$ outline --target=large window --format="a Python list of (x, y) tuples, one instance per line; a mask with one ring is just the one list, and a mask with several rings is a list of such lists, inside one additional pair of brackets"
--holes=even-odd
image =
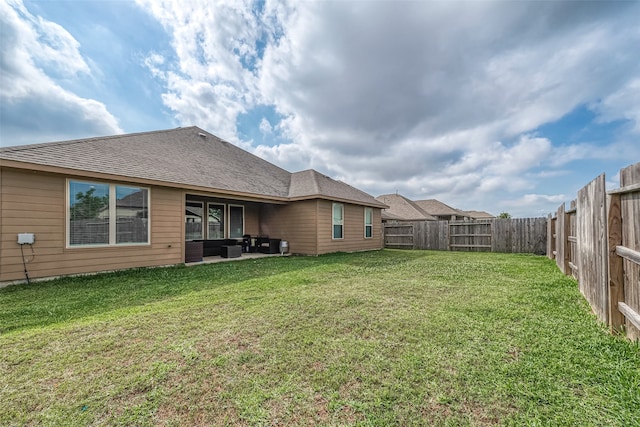
[(373, 236), (373, 209), (365, 206), (364, 211), (364, 237), (367, 238), (372, 238)]
[(237, 238), (241, 238), (244, 234), (244, 206), (234, 205), (229, 205), (229, 238), (233, 239)]
[(186, 201), (185, 206), (185, 240), (199, 240), (204, 238), (203, 233), (203, 203), (201, 202)]
[(145, 188), (102, 183), (85, 182), (68, 180), (68, 246), (139, 244), (149, 244), (149, 190)]
[(218, 204), (208, 203), (208, 215), (207, 219), (208, 229), (208, 239), (224, 239), (225, 228), (224, 230), (225, 223), (224, 219), (225, 215), (225, 204)]
[(333, 203), (332, 226), (333, 224), (333, 239), (343, 239), (344, 215), (344, 208), (343, 204), (337, 203)]

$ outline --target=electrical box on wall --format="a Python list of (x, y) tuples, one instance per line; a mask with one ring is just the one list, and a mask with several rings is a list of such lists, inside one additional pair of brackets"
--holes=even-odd
[(31, 245), (34, 244), (35, 240), (35, 235), (32, 233), (19, 233), (18, 235), (18, 239), (17, 243), (21, 245), (27, 244)]

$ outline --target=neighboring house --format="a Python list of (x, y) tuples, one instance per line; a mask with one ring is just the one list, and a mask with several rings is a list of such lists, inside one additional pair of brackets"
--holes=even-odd
[[(123, 218), (140, 217), (141, 213), (146, 211), (147, 198), (145, 192), (141, 191), (137, 191), (116, 198), (116, 214), (118, 218)], [(100, 210), (98, 217), (100, 218), (108, 218), (110, 213), (107, 205)]]
[[(24, 280), (23, 252), (30, 278), (45, 277), (138, 267), (168, 265), (184, 262), (186, 241), (200, 239), (240, 239), (246, 234), (287, 240), (291, 253), (313, 255), (342, 251), (382, 249), (381, 210), (387, 206), (360, 190), (311, 170), (291, 173), (196, 127), (13, 147), (0, 148), (0, 233), (1, 237), (0, 282)], [(27, 251), (16, 242), (18, 233), (35, 233), (35, 243)]]
[(395, 194), (387, 194), (376, 197), (377, 200), (389, 207), (382, 210), (382, 222), (388, 222), (417, 221), (434, 221), (438, 219), (427, 213), (414, 202), (401, 195)]
[(464, 213), (468, 215), (471, 219), (476, 220), (487, 220), (493, 219), (497, 218), (493, 215), (484, 211), (465, 211)]
[(451, 207), (440, 201), (435, 199), (429, 199), (427, 200), (417, 200), (413, 202), (424, 211), (433, 216), (439, 220), (447, 220), (451, 221), (460, 220), (466, 220), (471, 219), (467, 213)]

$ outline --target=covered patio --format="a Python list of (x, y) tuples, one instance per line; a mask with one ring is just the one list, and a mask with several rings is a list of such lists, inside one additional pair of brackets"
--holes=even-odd
[(186, 194), (185, 201), (184, 221), (185, 227), (185, 263), (190, 264), (200, 262), (212, 262), (235, 258), (240, 256), (274, 254), (280, 254), (280, 243), (282, 239), (280, 235), (274, 236), (266, 232), (271, 228), (262, 222), (262, 218), (276, 211), (279, 205), (262, 201), (241, 200), (217, 197), (206, 195)]

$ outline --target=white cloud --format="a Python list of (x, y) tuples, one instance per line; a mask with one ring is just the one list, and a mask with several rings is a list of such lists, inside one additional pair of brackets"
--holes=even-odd
[(260, 122), (259, 128), (263, 135), (268, 135), (273, 133), (273, 129), (270, 123), (267, 119), (263, 117)]
[(567, 200), (567, 196), (563, 194), (552, 195), (538, 194), (526, 194), (519, 199), (508, 202), (511, 206), (521, 207), (525, 207), (534, 206), (541, 202), (558, 204), (563, 202)]
[(266, 49), (259, 83), (263, 96), (288, 118), (282, 125), (295, 143), (278, 149), (279, 161), (287, 160), (283, 153), (304, 147), (311, 161), (319, 160), (326, 172), (379, 193), (399, 189), (409, 195), (453, 194), (472, 199), (534, 189), (542, 178), (555, 175), (549, 168), (558, 167), (580, 157), (588, 159), (600, 154), (610, 158), (638, 152), (627, 141), (591, 150), (583, 143), (556, 147), (549, 139), (527, 135), (542, 124), (557, 120), (575, 108), (609, 93), (620, 93), (620, 99), (610, 98), (622, 109), (611, 115), (636, 120), (630, 112), (635, 106), (633, 96), (623, 97), (640, 68), (633, 55), (612, 55), (612, 51), (633, 52), (640, 40), (637, 29), (622, 33), (619, 25), (634, 27), (621, 9), (602, 3), (592, 3), (578, 10), (568, 3), (537, 3), (535, 13), (522, 3), (455, 3), (410, 3), (398, 8), (388, 3), (302, 3), (285, 21), (284, 37)]
[(56, 81), (56, 77), (68, 78), (79, 73), (87, 74), (91, 71), (79, 52), (79, 43), (59, 25), (31, 15), (20, 1), (13, 0), (9, 2), (0, 2), (0, 10), (2, 33), (0, 88), (0, 119), (2, 123), (2, 145), (9, 145), (69, 138), (70, 134), (85, 136), (89, 134), (110, 134), (122, 132), (116, 120), (107, 110), (104, 104), (95, 100), (81, 97), (61, 87)]
[(171, 35), (173, 48), (178, 59), (175, 70), (162, 74), (154, 56), (147, 61), (155, 76), (165, 79), (167, 91), (162, 97), (164, 104), (173, 111), (177, 120), (183, 125), (197, 125), (205, 128), (228, 140), (238, 142), (236, 120), (239, 114), (256, 105), (259, 95), (255, 88), (256, 78), (251, 69), (258, 60), (257, 44), (261, 34), (251, 2), (216, 2), (215, 6), (206, 1), (183, 2), (138, 0), (138, 4), (145, 9), (160, 22)]
[(593, 105), (594, 109), (599, 112), (600, 116), (599, 118), (601, 122), (607, 122), (625, 119), (629, 120), (634, 124), (633, 129), (636, 136), (640, 135), (640, 104), (638, 101), (640, 98), (640, 78), (632, 80), (615, 92), (610, 94), (603, 99)]
[(565, 204), (572, 198), (562, 194), (538, 194), (533, 193), (526, 194), (516, 199), (510, 200), (503, 200), (499, 202), (499, 210), (509, 212), (513, 217), (534, 216), (546, 216), (550, 213), (555, 213), (560, 205)]
[[(161, 24), (171, 39), (172, 53), (163, 46), (152, 46), (143, 57), (151, 76), (163, 85), (162, 101), (180, 125), (198, 125), (290, 170), (313, 168), (375, 194), (398, 191), (411, 198), (439, 197), (462, 208), (495, 211), (501, 200), (511, 200), (517, 208), (551, 203), (543, 187), (560, 175), (574, 173), (576, 163), (591, 159), (624, 160), (640, 157), (640, 145), (634, 142), (640, 128), (640, 64), (635, 53), (640, 42), (640, 28), (636, 22), (640, 5), (630, 2), (454, 2), (374, 2), (204, 1), (137, 0), (137, 4)], [(102, 103), (82, 98), (64, 89), (55, 77), (91, 74), (94, 65), (83, 57), (77, 41), (60, 26), (29, 14), (20, 2), (3, 3), (3, 40), (19, 39), (19, 43), (3, 43), (2, 100), (24, 103), (9, 112), (15, 124), (35, 100), (47, 99), (59, 114), (85, 118), (86, 123), (113, 132), (119, 126)], [(623, 121), (628, 126), (607, 143), (585, 140), (563, 142), (535, 132), (540, 125), (558, 120), (576, 108), (585, 105), (604, 123)], [(238, 118), (265, 108), (273, 112), (254, 125), (270, 144), (242, 140), (238, 128)]]

